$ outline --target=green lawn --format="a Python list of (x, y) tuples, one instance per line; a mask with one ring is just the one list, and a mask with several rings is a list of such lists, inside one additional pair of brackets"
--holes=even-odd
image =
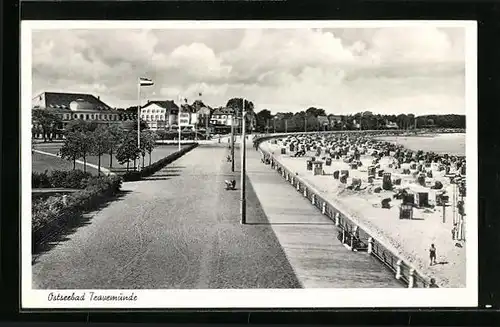
[[(69, 161), (47, 155), (41, 154), (36, 152), (32, 154), (32, 171), (34, 172), (43, 173), (46, 169), (47, 171), (58, 170), (73, 170), (73, 163)], [(87, 167), (87, 171), (93, 174), (97, 174), (97, 170), (91, 167)], [(77, 163), (75, 168), (83, 170), (83, 165)]]
[[(33, 153), (32, 161), (33, 165), (33, 171), (55, 170), (57, 169), (64, 170), (72, 169), (72, 162), (65, 160), (37, 153)], [(178, 145), (158, 145), (152, 153), (151, 158), (151, 164), (159, 160), (178, 150)], [(50, 153), (57, 154), (62, 144), (54, 143), (42, 144), (36, 144), (34, 149)], [(126, 168), (126, 164), (120, 165), (113, 155), (113, 171), (120, 172), (124, 171)], [(110, 165), (110, 156), (106, 154), (101, 157), (101, 167), (109, 169)], [(98, 163), (98, 156), (88, 156), (86, 160), (89, 163), (97, 165)], [(87, 167), (87, 170), (92, 173), (97, 173), (97, 169)], [(144, 163), (147, 165), (149, 164), (149, 155), (146, 155)], [(78, 169), (83, 169), (83, 165), (76, 164)], [(133, 169), (133, 161), (129, 166)], [(182, 145), (183, 148), (188, 145)]]

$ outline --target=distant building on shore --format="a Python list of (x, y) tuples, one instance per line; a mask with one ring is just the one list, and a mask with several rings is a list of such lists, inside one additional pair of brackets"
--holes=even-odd
[(175, 102), (171, 100), (167, 100), (165, 101), (148, 101), (147, 104), (141, 107), (141, 119), (147, 123), (149, 129), (153, 130), (164, 129), (170, 129), (177, 126), (178, 121), (179, 108)]
[(329, 114), (328, 117), (330, 128), (334, 128), (338, 126), (340, 126), (340, 128), (343, 123), (342, 122), (342, 116), (338, 115)]
[(128, 112), (115, 110), (101, 100), (99, 96), (95, 96), (90, 94), (80, 93), (44, 92), (32, 98), (32, 109), (49, 110), (61, 119), (63, 125), (59, 127), (64, 129), (69, 122), (76, 120), (92, 121), (92, 122), (109, 124), (112, 123), (118, 123), (130, 120), (136, 120), (138, 115)]
[(321, 129), (325, 129), (329, 127), (329, 124), (330, 126), (329, 120), (327, 116), (319, 116), (317, 117), (318, 123)]
[(398, 129), (399, 127), (397, 123), (389, 121), (386, 121), (386, 123), (385, 128), (388, 129)]

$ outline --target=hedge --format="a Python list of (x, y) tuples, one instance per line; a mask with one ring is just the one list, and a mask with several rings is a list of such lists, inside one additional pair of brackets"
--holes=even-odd
[(198, 146), (198, 142), (190, 145), (159, 160), (146, 167), (140, 171), (133, 171), (125, 173), (122, 177), (124, 181), (137, 181), (144, 177), (147, 177), (152, 175), (166, 166), (179, 158), (185, 154)]
[(92, 177), (86, 180), (86, 185), (84, 189), (65, 196), (52, 196), (43, 200), (34, 200), (32, 207), (32, 238), (33, 250), (35, 250), (44, 240), (57, 233), (66, 226), (70, 221), (81, 218), (81, 214), (96, 208), (120, 190), (122, 181), (120, 177), (115, 175), (108, 176)]
[(46, 171), (42, 173), (32, 172), (32, 188), (65, 188), (82, 189), (86, 187), (86, 182), (92, 177), (92, 173), (84, 172), (81, 170), (73, 170), (65, 171), (59, 170), (55, 170), (49, 173)]

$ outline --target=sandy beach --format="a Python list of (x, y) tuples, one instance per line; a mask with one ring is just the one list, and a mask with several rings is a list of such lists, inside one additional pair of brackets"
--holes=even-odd
[[(362, 165), (356, 169), (350, 169), (349, 164), (340, 159), (333, 159), (331, 166), (323, 165), (324, 175), (318, 175), (314, 176), (312, 171), (308, 171), (306, 167), (306, 160), (315, 156), (315, 151), (307, 151), (305, 157), (292, 157), (289, 150), (284, 156), (279, 152), (284, 146), (282, 138), (275, 145), (270, 142), (265, 142), (261, 145), (263, 149), (271, 152), (276, 159), (307, 182), (315, 186), (322, 196), (357, 223), (390, 250), (401, 257), (427, 278), (435, 278), (437, 283), (441, 287), (465, 287), (466, 273), (466, 262), (465, 257), (466, 249), (465, 242), (452, 240), (453, 216), (458, 217), (458, 210), (453, 208), (453, 197), (458, 198), (458, 187), (450, 183), (450, 179), (446, 177), (444, 171), (439, 171), (437, 164), (433, 163), (427, 170), (432, 170), (433, 177), (427, 180), (427, 188), (430, 208), (413, 208), (413, 220), (399, 219), (399, 207), (402, 201), (393, 198), (394, 190), (375, 192), (375, 188), (382, 186), (382, 177), (377, 177), (369, 184), (368, 179), (368, 166), (372, 164), (373, 157), (369, 155), (370, 151), (360, 157)], [(385, 172), (390, 172), (393, 179), (401, 178), (401, 185), (394, 188), (419, 188), (415, 183), (415, 178), (410, 174), (402, 174), (400, 169), (390, 168), (392, 157), (386, 156), (379, 161)], [(450, 204), (446, 207), (443, 220), (443, 207), (435, 205), (436, 193), (445, 190), (450, 199)], [(338, 179), (334, 179), (333, 174), (335, 170), (349, 170), (349, 177), (346, 184), (342, 184)], [(430, 266), (429, 247), (433, 243), (437, 250), (437, 264)], [(361, 179), (362, 186), (360, 190), (350, 190), (345, 188), (352, 183), (353, 178)], [(428, 188), (436, 181), (440, 181), (443, 185), (443, 189), (439, 191)], [(381, 208), (381, 199), (391, 198), (390, 209)], [(410, 170), (413, 174), (417, 170)]]

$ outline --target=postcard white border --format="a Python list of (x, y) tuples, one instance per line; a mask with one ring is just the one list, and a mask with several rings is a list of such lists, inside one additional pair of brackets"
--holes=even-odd
[[(21, 110), (21, 170), (22, 192), (21, 233), (26, 237), (21, 237), (22, 254), (21, 305), (22, 309), (47, 309), (134, 308), (139, 309), (160, 308), (358, 308), (415, 307), (476, 307), (478, 299), (477, 219), (467, 220), (467, 256), (466, 273), (467, 287), (458, 289), (358, 289), (294, 289), (218, 290), (93, 290), (100, 295), (117, 295), (121, 293), (133, 293), (138, 296), (135, 302), (92, 302), (87, 299), (83, 302), (71, 302), (48, 301), (48, 295), (52, 290), (33, 290), (31, 283), (31, 175), (31, 109), (32, 85), (31, 58), (31, 34), (33, 30), (46, 29), (228, 29), (255, 28), (364, 28), (406, 26), (418, 27), (423, 25), (439, 27), (462, 27), (466, 29), (466, 116), (467, 130), (466, 134), (467, 180), (468, 194), (477, 195), (477, 118), (477, 21), (393, 21), (384, 21), (151, 21), (21, 21), (21, 108), (27, 110)], [(477, 201), (467, 201), (468, 217), (477, 217)], [(88, 292), (92, 290), (63, 290), (64, 294)]]

